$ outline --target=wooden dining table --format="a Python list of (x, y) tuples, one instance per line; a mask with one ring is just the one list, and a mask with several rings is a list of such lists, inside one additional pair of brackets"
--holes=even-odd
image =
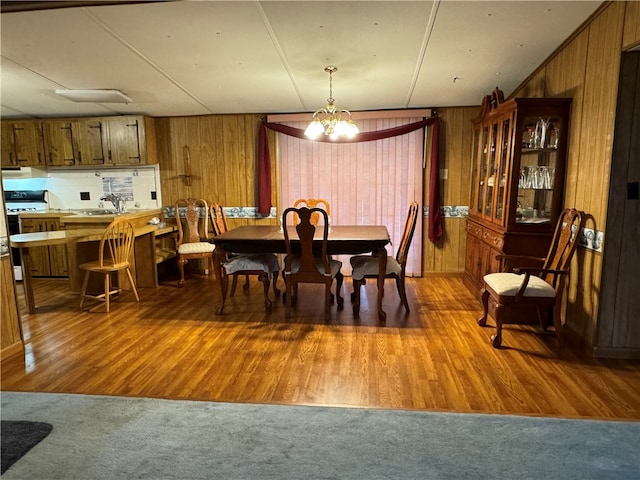
[[(379, 267), (377, 305), (379, 319), (383, 321), (387, 319), (382, 306), (387, 257), (386, 245), (391, 242), (387, 228), (382, 225), (354, 225), (348, 226), (332, 225), (329, 230), (327, 245), (327, 255), (353, 255), (371, 253), (378, 257)], [(222, 265), (227, 257), (227, 253), (240, 253), (245, 254), (269, 253), (282, 254), (286, 253), (286, 245), (282, 228), (274, 225), (249, 225), (235, 228), (210, 239), (216, 246), (214, 257), (217, 277), (220, 281), (223, 304), (228, 290), (228, 277), (222, 274)], [(295, 227), (289, 226), (288, 231), (294, 250), (299, 242)], [(319, 251), (322, 239), (322, 229), (317, 229), (316, 234), (318, 249)], [(353, 304), (353, 313), (358, 316), (360, 307), (359, 302)]]

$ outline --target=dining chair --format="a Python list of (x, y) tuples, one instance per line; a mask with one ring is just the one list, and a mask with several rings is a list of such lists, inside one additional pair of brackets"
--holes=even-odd
[(180, 273), (179, 287), (183, 287), (185, 283), (185, 275), (184, 268), (188, 261), (194, 259), (206, 259), (208, 267), (208, 275), (213, 271), (213, 253), (215, 246), (209, 242), (211, 235), (209, 229), (210, 215), (208, 203), (203, 199), (186, 198), (177, 200), (174, 205), (175, 218), (178, 229), (178, 235), (176, 243), (177, 255), (177, 262)]
[[(299, 198), (294, 202), (293, 207), (298, 208), (302, 206), (306, 206), (308, 208), (322, 208), (326, 211), (327, 215), (327, 222), (329, 223), (331, 214), (329, 202), (327, 200), (323, 199), (308, 198), (308, 199), (303, 198)], [(316, 212), (312, 214), (311, 223), (314, 225), (318, 225), (320, 214)], [(294, 215), (294, 223), (298, 223), (297, 219)]]
[[(416, 226), (419, 207), (418, 203), (414, 201), (410, 205), (402, 237), (395, 257), (387, 256), (385, 278), (391, 278), (395, 279), (396, 286), (401, 302), (407, 313), (411, 311), (407, 300), (405, 284), (405, 273), (408, 254)], [(357, 255), (351, 257), (353, 292), (351, 296), (352, 300), (355, 305), (359, 305), (361, 287), (365, 285), (367, 278), (377, 279), (379, 275), (379, 266), (378, 257), (371, 255)]]
[[(256, 275), (259, 281), (263, 283), (265, 309), (269, 310), (273, 307), (268, 295), (269, 286), (271, 281), (273, 288), (273, 292), (276, 297), (280, 296), (280, 291), (277, 287), (277, 280), (279, 273), (279, 266), (278, 257), (274, 254), (236, 254), (232, 252), (228, 252), (226, 257), (221, 266), (222, 275), (233, 277), (232, 286), (229, 296), (233, 297), (237, 283), (237, 278), (244, 275), (246, 280), (244, 285), (243, 290), (247, 291), (249, 288), (249, 276)], [(210, 213), (215, 234), (219, 235), (227, 231), (228, 227), (225, 214), (224, 209), (220, 204), (212, 203), (210, 207)], [(224, 291), (221, 306), (216, 313), (222, 314), (226, 299), (226, 293)]]
[[(85, 298), (96, 300), (105, 303), (107, 314), (110, 310), (110, 297), (122, 292), (122, 285), (117, 282), (112, 283), (111, 273), (125, 271), (137, 302), (139, 302), (139, 297), (130, 267), (130, 260), (134, 239), (134, 228), (130, 221), (123, 218), (116, 218), (107, 227), (100, 240), (97, 260), (80, 264), (79, 268), (85, 271), (80, 300), (80, 309), (84, 306)], [(88, 294), (87, 290), (91, 273), (103, 275), (104, 292), (99, 294)]]
[(531, 323), (524, 315), (524, 310), (535, 309), (538, 321), (544, 332), (552, 321), (556, 335), (561, 345), (563, 344), (561, 314), (562, 298), (573, 255), (577, 247), (579, 235), (584, 223), (584, 213), (575, 209), (565, 209), (560, 214), (547, 255), (542, 258), (519, 255), (497, 255), (503, 267), (501, 272), (488, 274), (483, 277), (484, 287), (481, 295), (483, 307), (483, 315), (478, 321), (479, 326), (485, 326), (491, 306), (496, 323), (496, 333), (490, 337), (492, 345), (497, 348), (502, 344), (502, 324), (526, 324)]
[[(328, 223), (327, 212), (322, 208), (290, 207), (283, 211), (282, 220), (286, 249), (286, 255), (284, 265), (284, 274), (286, 289), (285, 299), (287, 316), (291, 314), (291, 307), (297, 303), (298, 287), (299, 283), (316, 283), (325, 285), (325, 318), (329, 319), (332, 300), (331, 287), (334, 277), (336, 281), (336, 294), (339, 311), (343, 308), (343, 299), (340, 293), (343, 281), (343, 275), (340, 271), (343, 262), (330, 259), (327, 253), (329, 227)], [(298, 237), (298, 242), (293, 241), (290, 237), (288, 217), (290, 216)], [(312, 218), (315, 212), (323, 219), (323, 224), (318, 226), (314, 225)], [(321, 229), (321, 235), (319, 245), (314, 245), (317, 227)], [(293, 223), (294, 215), (297, 220)]]

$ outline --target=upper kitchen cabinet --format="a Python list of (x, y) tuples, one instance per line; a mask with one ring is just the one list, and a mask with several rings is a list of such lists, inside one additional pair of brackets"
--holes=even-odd
[(46, 166), (72, 166), (80, 162), (76, 153), (75, 142), (76, 128), (73, 120), (43, 120), (42, 127), (46, 156)]
[(467, 234), (464, 282), (470, 290), (480, 293), (483, 275), (497, 271), (501, 264), (494, 258), (499, 254), (530, 255), (540, 257), (545, 256), (562, 206), (570, 98), (516, 98), (505, 101), (501, 91), (497, 88), (492, 94), (485, 97), (482, 104), (480, 116), (474, 120), (474, 137), (469, 210), (466, 228)]
[(107, 117), (103, 119), (106, 123), (106, 139), (105, 144), (107, 148), (106, 153), (105, 164), (122, 165), (157, 163), (155, 124), (152, 118), (140, 116), (125, 116), (121, 117)]
[(40, 121), (31, 120), (19, 121), (9, 121), (2, 122), (1, 127), (1, 166), (45, 166), (45, 154), (42, 130)]

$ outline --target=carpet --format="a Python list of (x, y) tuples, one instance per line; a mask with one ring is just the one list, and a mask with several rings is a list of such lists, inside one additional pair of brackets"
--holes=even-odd
[(47, 422), (55, 427), (50, 435), (5, 472), (3, 479), (316, 479), (546, 479), (580, 480), (640, 478), (640, 457), (638, 453), (640, 422), (621, 422), (543, 418), (506, 415), (463, 414), (379, 409), (241, 404), (79, 395), (1, 392), (1, 419)]
[(3, 473), (37, 444), (49, 435), (53, 427), (49, 423), (40, 422), (20, 421), (2, 420), (0, 423), (0, 458), (1, 467), (0, 474)]

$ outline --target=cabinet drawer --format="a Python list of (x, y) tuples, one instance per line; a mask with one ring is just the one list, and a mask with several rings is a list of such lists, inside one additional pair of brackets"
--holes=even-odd
[(502, 235), (486, 230), (482, 233), (482, 239), (485, 243), (498, 250), (502, 250), (504, 242), (504, 238)]
[(467, 221), (466, 229), (467, 233), (477, 238), (482, 239), (483, 237), (483, 229), (481, 226), (471, 222)]

